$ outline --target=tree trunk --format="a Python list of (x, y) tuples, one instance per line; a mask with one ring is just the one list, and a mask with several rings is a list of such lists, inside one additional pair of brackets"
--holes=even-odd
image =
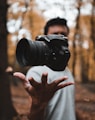
[(7, 7), (7, 1), (5, 0), (0, 0), (0, 52), (1, 52), (0, 56), (1, 54), (0, 59), (0, 120), (12, 120), (13, 116), (15, 116), (17, 114), (13, 106), (11, 98), (10, 86), (8, 76), (6, 72), (5, 73), (5, 69), (6, 69), (8, 65), (7, 54), (7, 39), (6, 35), (7, 37), (6, 23)]
[(81, 77), (81, 68), (82, 70), (81, 66), (82, 68), (81, 63), (81, 53), (80, 55), (81, 51), (81, 46), (80, 45), (81, 41), (80, 28), (80, 22), (79, 24), (80, 16), (80, 10), (81, 0), (78, 0), (78, 7), (77, 5), (78, 14), (76, 19), (77, 23), (75, 29), (75, 31), (73, 43), (73, 62), (72, 66), (73, 70), (72, 71), (76, 81), (79, 82), (81, 82), (82, 78)]

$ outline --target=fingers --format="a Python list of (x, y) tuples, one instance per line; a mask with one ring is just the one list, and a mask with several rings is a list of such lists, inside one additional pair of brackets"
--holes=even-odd
[(54, 81), (55, 84), (57, 85), (62, 82), (68, 79), (68, 78), (69, 77), (65, 76), (59, 79)]
[(68, 83), (61, 84), (57, 86), (57, 90), (58, 90), (67, 86), (72, 85), (75, 83), (73, 82), (66, 82)]
[(63, 77), (57, 80), (53, 81), (53, 82), (56, 86), (56, 90), (58, 90), (67, 86), (75, 84), (73, 83), (75, 82), (71, 82), (61, 83), (64, 81), (68, 79), (68, 77), (66, 76)]
[(41, 82), (42, 80), (42, 85), (44, 85), (44, 87), (47, 83), (47, 79), (48, 73), (43, 73), (42, 75)]
[(15, 77), (19, 78), (23, 84), (24, 88), (26, 89), (30, 87), (30, 84), (23, 73), (17, 72), (16, 72), (12, 75)]
[(41, 79), (42, 82), (40, 83), (36, 82), (32, 77), (29, 79), (30, 84), (34, 87), (36, 88), (40, 88), (38, 87), (42, 84), (43, 85), (47, 84), (47, 76), (48, 74), (47, 73), (43, 73)]
[(31, 85), (35, 88), (38, 88), (40, 84), (41, 83), (36, 82), (32, 77), (28, 79), (30, 80), (29, 81)]
[(25, 80), (25, 75), (19, 72), (15, 72), (14, 74), (13, 72), (13, 76), (23, 80)]

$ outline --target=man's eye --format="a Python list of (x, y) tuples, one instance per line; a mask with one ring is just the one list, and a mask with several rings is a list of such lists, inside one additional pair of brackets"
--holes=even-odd
[(56, 32), (57, 33), (52, 33), (55, 34), (60, 34)]
[(52, 34), (60, 34), (66, 36), (66, 33), (62, 32), (56, 32)]

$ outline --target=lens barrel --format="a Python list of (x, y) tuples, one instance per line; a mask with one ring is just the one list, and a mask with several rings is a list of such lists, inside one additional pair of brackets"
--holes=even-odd
[(18, 63), (22, 66), (29, 66), (42, 65), (46, 64), (47, 58), (47, 56), (49, 52), (48, 46), (44, 43), (46, 42), (40, 41), (35, 41), (29, 40), (25, 38), (24, 38), (20, 40), (17, 45), (16, 52), (16, 56)]

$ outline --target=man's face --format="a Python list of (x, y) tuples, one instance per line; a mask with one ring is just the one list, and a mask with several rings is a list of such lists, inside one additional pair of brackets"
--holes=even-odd
[(56, 34), (61, 35), (68, 36), (68, 30), (66, 26), (56, 25), (52, 25), (54, 26), (50, 26), (48, 29), (47, 35), (48, 34)]

